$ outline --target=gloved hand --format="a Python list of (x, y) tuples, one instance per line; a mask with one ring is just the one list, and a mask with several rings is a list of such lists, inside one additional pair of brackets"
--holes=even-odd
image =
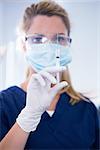
[[(28, 132), (35, 131), (38, 124), (39, 124), (41, 117), (45, 110), (47, 110), (50, 105), (50, 104), (56, 95), (60, 90), (68, 85), (68, 83), (64, 81), (59, 83), (58, 84), (55, 78), (52, 74), (63, 71), (67, 68), (63, 67), (58, 67), (60, 68), (55, 67), (51, 67), (44, 70), (39, 72), (40, 73), (33, 74), (30, 80), (27, 88), (27, 92), (26, 105), (24, 109), (22, 110), (17, 119), (17, 122), (20, 127), (26, 132)], [(51, 84), (56, 84), (55, 86), (51, 87)]]

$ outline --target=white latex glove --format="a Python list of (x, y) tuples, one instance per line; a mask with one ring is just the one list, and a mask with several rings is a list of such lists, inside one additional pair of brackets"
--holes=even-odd
[[(17, 119), (17, 122), (20, 127), (26, 132), (30, 132), (36, 130), (36, 128), (40, 121), (41, 117), (45, 110), (47, 110), (50, 105), (50, 104), (56, 95), (60, 90), (68, 85), (68, 83), (64, 81), (59, 83), (58, 84), (55, 78), (52, 74), (63, 71), (67, 68), (63, 67), (50, 67), (36, 74), (33, 74), (30, 80), (27, 88), (27, 92), (26, 105), (24, 109), (22, 110)], [(57, 84), (53, 87), (51, 87), (51, 84)]]

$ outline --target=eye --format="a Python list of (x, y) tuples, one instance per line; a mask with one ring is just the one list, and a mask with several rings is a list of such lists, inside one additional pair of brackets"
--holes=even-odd
[(54, 43), (62, 44), (66, 42), (66, 38), (64, 36), (58, 35), (60, 36), (54, 36), (52, 40)]
[(41, 37), (32, 37), (31, 42), (34, 43), (42, 43), (42, 39), (44, 38)]
[(63, 45), (67, 45), (67, 38), (65, 36), (61, 35), (57, 36), (57, 43)]
[(57, 40), (59, 41), (57, 42), (62, 42), (66, 41), (66, 38), (62, 36), (58, 36)]

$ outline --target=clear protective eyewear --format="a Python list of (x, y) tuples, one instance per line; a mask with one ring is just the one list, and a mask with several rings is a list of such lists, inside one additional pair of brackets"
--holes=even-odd
[(29, 45), (30, 44), (42, 44), (48, 42), (48, 41), (55, 44), (59, 44), (63, 46), (70, 46), (70, 45), (72, 41), (72, 39), (68, 36), (64, 34), (59, 33), (52, 36), (50, 39), (46, 36), (42, 34), (39, 34), (35, 33), (37, 34), (27, 36), (25, 37), (25, 41), (27, 41)]

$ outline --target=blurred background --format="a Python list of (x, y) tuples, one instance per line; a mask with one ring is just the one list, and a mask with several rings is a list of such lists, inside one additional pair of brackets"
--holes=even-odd
[[(69, 15), (71, 22), (71, 32), (72, 44), (71, 48), (73, 60), (69, 67), (70, 67), (70, 72), (74, 88), (78, 91), (82, 92), (88, 95), (98, 108), (100, 105), (100, 51), (100, 0), (55, 0), (65, 8), (69, 14)], [(24, 59), (24, 55), (21, 49), (20, 44), (18, 38), (19, 33), (18, 32), (18, 26), (24, 11), (26, 7), (34, 2), (38, 2), (40, 0), (0, 0), (0, 91), (9, 87), (9, 86), (18, 85), (25, 79), (25, 73), (26, 63)]]

